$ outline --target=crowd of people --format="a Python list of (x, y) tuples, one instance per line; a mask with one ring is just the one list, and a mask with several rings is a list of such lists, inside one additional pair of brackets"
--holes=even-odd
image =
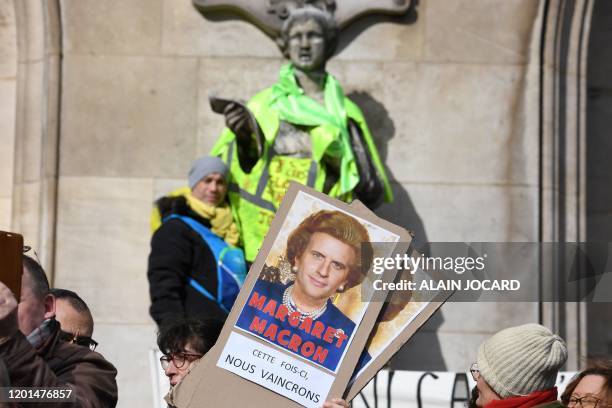
[[(95, 350), (97, 344), (92, 338), (94, 322), (86, 304), (76, 293), (63, 289), (51, 289), (44, 271), (37, 261), (24, 255), (24, 269), (20, 299), (17, 301), (10, 290), (0, 281), (0, 387), (61, 387), (73, 390), (76, 407), (115, 407), (117, 400), (116, 368)], [(542, 325), (532, 323), (504, 329), (482, 343), (475, 354), (476, 360), (470, 370), (476, 385), (469, 407), (496, 408), (566, 407), (573, 408), (604, 408), (612, 406), (612, 360), (593, 360), (567, 385), (563, 394), (559, 396), (555, 385), (558, 372), (566, 362), (567, 350), (564, 340)], [(158, 345), (163, 354), (161, 364), (172, 388), (176, 386), (214, 345), (223, 325), (223, 320), (213, 318), (177, 317), (164, 321), (158, 332)], [(327, 408), (348, 407), (349, 402), (336, 398), (322, 404)]]
[[(118, 397), (115, 367), (100, 354), (93, 350), (97, 344), (91, 337), (93, 333), (93, 320), (85, 303), (73, 292), (56, 289), (52, 292), (44, 270), (37, 261), (23, 254), (23, 271), (19, 301), (4, 283), (0, 282), (0, 379), (2, 387), (57, 387), (70, 393), (63, 393), (76, 407), (115, 407)], [(0, 405), (19, 406), (2, 401)], [(42, 404), (50, 407), (61, 402)]]
[[(189, 177), (189, 187), (159, 201), (153, 219), (154, 232), (148, 272), (151, 292), (151, 315), (158, 324), (158, 345), (163, 355), (160, 362), (172, 391), (215, 344), (239, 287), (219, 285), (220, 274), (218, 265), (226, 265), (213, 246), (219, 244), (180, 217), (190, 217), (224, 242), (220, 245), (235, 248), (235, 226), (225, 200), (227, 167), (217, 158), (203, 157), (193, 164)], [(45, 273), (37, 261), (24, 254), (21, 296), (18, 301), (4, 284), (0, 282), (0, 386), (25, 387), (64, 387), (72, 389), (77, 406), (90, 407), (114, 407), (118, 398), (115, 367), (96, 351), (97, 342), (93, 340), (94, 322), (91, 312), (83, 299), (73, 291), (50, 287)], [(476, 384), (469, 407), (502, 408), (558, 407), (601, 408), (612, 406), (612, 360), (592, 361), (567, 387), (560, 397), (555, 386), (558, 372), (566, 362), (567, 350), (564, 340), (540, 324), (527, 324), (502, 330), (481, 344), (476, 354), (476, 361), (470, 369)], [(244, 274), (245, 265), (239, 262), (227, 261), (226, 269), (235, 277)], [(323, 403), (329, 408), (350, 406), (347, 401), (337, 398)], [(172, 407), (171, 391), (166, 399)], [(225, 288), (226, 293), (219, 293), (219, 288)]]

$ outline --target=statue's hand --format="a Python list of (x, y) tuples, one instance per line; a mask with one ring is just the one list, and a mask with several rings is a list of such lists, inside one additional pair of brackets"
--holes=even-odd
[(17, 317), (17, 301), (11, 291), (4, 283), (0, 282), (0, 338), (10, 336), (18, 330)]
[(251, 123), (248, 111), (240, 105), (233, 103), (229, 103), (226, 107), (223, 112), (225, 116), (226, 126), (239, 137), (248, 137), (255, 132)]

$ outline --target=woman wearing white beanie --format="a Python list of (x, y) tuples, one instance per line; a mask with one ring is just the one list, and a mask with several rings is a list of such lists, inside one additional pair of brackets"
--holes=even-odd
[(527, 324), (502, 330), (481, 344), (477, 357), (477, 365), (471, 370), (476, 381), (479, 394), (476, 406), (488, 408), (500, 408), (563, 407), (557, 400), (557, 391), (555, 384), (558, 372), (567, 359), (567, 350), (564, 340), (545, 327), (538, 324)]

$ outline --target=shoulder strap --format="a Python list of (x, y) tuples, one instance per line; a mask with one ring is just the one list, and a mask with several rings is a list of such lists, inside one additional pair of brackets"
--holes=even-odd
[(176, 218), (181, 220), (199, 234), (204, 240), (210, 246), (217, 261), (219, 260), (219, 255), (224, 247), (228, 245), (225, 241), (212, 232), (210, 229), (203, 225), (199, 222), (188, 216), (176, 214), (172, 214), (165, 218), (164, 217), (164, 222), (170, 219)]
[[(214, 296), (193, 278), (189, 278), (189, 284), (200, 293), (211, 300), (215, 301), (222, 309), (228, 313), (235, 299), (246, 274), (246, 268), (244, 265), (244, 256), (239, 248), (232, 247), (206, 227), (190, 217), (176, 214), (172, 214), (164, 219), (164, 222), (174, 218), (179, 219), (198, 233), (209, 247), (215, 258), (217, 269), (217, 295)], [(242, 264), (240, 263), (240, 259), (236, 260), (236, 257), (241, 258)], [(224, 262), (224, 258), (228, 258), (228, 262)]]

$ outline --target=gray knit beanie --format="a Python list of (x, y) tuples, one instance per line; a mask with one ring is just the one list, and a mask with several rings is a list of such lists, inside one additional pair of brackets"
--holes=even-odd
[(189, 172), (188, 179), (188, 184), (191, 189), (203, 178), (212, 173), (220, 173), (227, 180), (228, 169), (224, 162), (218, 157), (204, 156), (194, 161)]
[(478, 368), (482, 377), (501, 398), (505, 398), (529, 394), (536, 391), (542, 391), (554, 387), (558, 371), (567, 359), (567, 349), (564, 340), (545, 327), (538, 324), (526, 324), (520, 326), (504, 329), (482, 343), (478, 351), (477, 360)]

